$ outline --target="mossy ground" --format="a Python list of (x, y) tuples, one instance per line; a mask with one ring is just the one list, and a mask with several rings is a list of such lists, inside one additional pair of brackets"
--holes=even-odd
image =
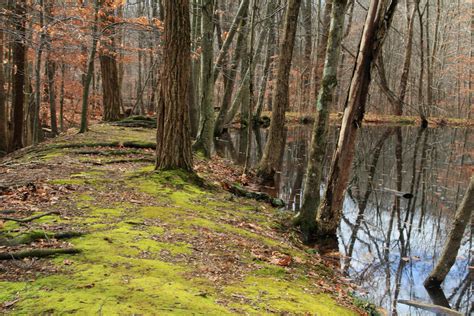
[[(194, 177), (182, 172), (153, 172), (153, 166), (131, 160), (112, 165), (103, 163), (104, 155), (77, 153), (77, 148), (66, 148), (71, 144), (90, 144), (100, 142), (153, 141), (153, 131), (98, 125), (85, 135), (67, 136), (54, 143), (47, 144), (6, 158), (3, 162), (10, 171), (25, 182), (40, 182), (59, 191), (55, 198), (38, 206), (61, 211), (61, 216), (46, 217), (27, 225), (27, 229), (72, 229), (87, 232), (83, 236), (69, 240), (72, 246), (83, 250), (77, 255), (38, 260), (43, 266), (54, 267), (54, 272), (41, 270), (31, 273), (26, 265), (19, 265), (15, 273), (25, 274), (18, 279), (10, 275), (15, 270), (7, 267), (0, 270), (0, 305), (2, 313), (26, 315), (35, 314), (171, 315), (284, 314), (307, 315), (350, 315), (358, 313), (350, 305), (346, 288), (336, 281), (337, 276), (328, 269), (317, 255), (308, 253), (290, 241), (289, 235), (275, 229), (278, 218), (285, 217), (284, 213), (251, 200), (239, 199), (218, 188), (204, 185)], [(0, 234), (13, 234), (26, 230), (15, 223), (7, 222)], [(281, 266), (274, 263), (282, 256), (289, 256), (294, 259), (290, 265)], [(36, 164), (43, 173), (27, 173)], [(131, 151), (130, 157), (148, 153)], [(27, 213), (33, 205), (24, 208)], [(61, 173), (56, 167), (61, 163)], [(101, 148), (110, 152), (113, 148)]]

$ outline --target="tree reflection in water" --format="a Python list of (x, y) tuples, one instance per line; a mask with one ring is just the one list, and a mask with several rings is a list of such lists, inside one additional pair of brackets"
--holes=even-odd
[[(392, 315), (425, 314), (423, 310), (397, 303), (398, 299), (411, 300), (449, 306), (466, 314), (472, 313), (472, 281), (468, 269), (471, 256), (472, 243), (471, 232), (466, 232), (457, 260), (445, 282), (442, 293), (427, 293), (422, 283), (431, 270), (442, 248), (455, 211), (468, 184), (473, 159), (469, 145), (472, 141), (469, 130), (444, 128), (422, 130), (410, 127), (365, 127), (361, 131), (358, 141), (351, 179), (345, 199), (343, 221), (340, 228), (339, 243), (343, 272), (355, 282), (372, 302), (389, 310)], [(263, 188), (270, 193), (287, 201), (289, 210), (297, 211), (301, 204), (302, 187), (311, 133), (311, 126), (299, 126), (288, 129), (286, 149), (274, 187)], [(216, 153), (239, 163), (244, 164), (246, 135), (233, 130), (216, 143)], [(261, 157), (261, 152), (266, 140), (266, 130), (255, 130), (253, 135), (250, 165), (255, 166)], [(329, 134), (330, 142), (327, 149), (325, 175), (338, 133), (337, 128), (332, 127)], [(413, 197), (407, 200), (395, 192), (411, 193)]]

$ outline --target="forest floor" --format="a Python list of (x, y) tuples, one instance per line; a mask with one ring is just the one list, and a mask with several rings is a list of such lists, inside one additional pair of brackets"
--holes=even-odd
[[(244, 182), (239, 170), (231, 168), (226, 161), (216, 158), (210, 162), (195, 158), (197, 178), (181, 172), (153, 172), (153, 152), (154, 131), (150, 129), (116, 127), (102, 124), (94, 125), (88, 133), (79, 136), (73, 132), (37, 146), (24, 149), (0, 160), (0, 257), (0, 284), (0, 313), (11, 314), (143, 314), (224, 315), (228, 314), (331, 315), (350, 315), (363, 313), (351, 295), (354, 287), (334, 270), (338, 260), (331, 261), (299, 243), (297, 235), (281, 225), (290, 214), (257, 201), (234, 196), (223, 189), (223, 179), (233, 182)], [(30, 258), (31, 250), (43, 255), (49, 252), (78, 252), (39, 259)], [(35, 219), (30, 217), (46, 215)]]
[[(383, 115), (371, 113), (366, 113), (364, 117), (364, 124), (402, 125), (422, 125), (419, 116), (407, 116)], [(427, 124), (431, 127), (440, 127), (444, 126), (459, 127), (474, 127), (474, 120), (467, 118), (466, 119), (442, 117), (430, 117)], [(294, 112), (286, 112), (286, 119), (288, 123), (304, 123), (306, 124), (314, 122), (314, 114), (309, 114)], [(337, 113), (330, 113), (330, 121), (334, 124), (341, 124), (343, 115), (342, 111)], [(263, 112), (262, 115), (271, 117), (271, 112)]]

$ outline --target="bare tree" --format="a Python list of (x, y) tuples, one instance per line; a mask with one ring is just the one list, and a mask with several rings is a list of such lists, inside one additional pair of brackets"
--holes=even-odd
[(331, 165), (328, 182), (323, 199), (318, 210), (317, 221), (318, 235), (335, 239), (342, 214), (342, 207), (345, 189), (347, 185), (354, 153), (356, 137), (364, 116), (368, 92), (371, 80), (371, 67), (381, 48), (393, 18), (396, 6), (398, 1), (380, 0), (372, 0), (370, 4), (364, 27), (358, 54), (346, 102), (342, 125), (338, 141)]
[(297, 23), (301, 0), (289, 0), (285, 18), (284, 31), (279, 50), (278, 69), (277, 69), (275, 93), (273, 99), (273, 107), (269, 137), (265, 147), (262, 159), (259, 164), (258, 169), (258, 175), (265, 181), (272, 180), (278, 168), (284, 148), (285, 140), (285, 114), (289, 101), (289, 90), (288, 83), (293, 54), (293, 50), (295, 39)]
[(214, 98), (214, 86), (213, 69), (212, 65), (213, 61), (214, 25), (213, 21), (214, 11), (214, 0), (201, 0), (201, 24), (202, 34), (201, 45), (202, 49), (201, 58), (201, 75), (200, 79), (201, 87), (200, 103), (201, 111), (201, 118), (198, 136), (194, 145), (193, 146), (195, 150), (200, 151), (208, 158), (210, 159), (213, 140), (214, 126), (215, 119), (213, 102)]
[(320, 192), (323, 164), (327, 143), (327, 137), (329, 121), (329, 108), (332, 104), (334, 91), (337, 85), (337, 72), (341, 48), (341, 43), (344, 26), (344, 20), (347, 0), (334, 0), (332, 6), (330, 28), (322, 81), (317, 103), (317, 108), (318, 114), (313, 128), (311, 149), (307, 167), (305, 183), (305, 189), (303, 197), (303, 204), (301, 209), (295, 220), (295, 224), (300, 226), (307, 242), (314, 241), (316, 234), (316, 213), (320, 200)]

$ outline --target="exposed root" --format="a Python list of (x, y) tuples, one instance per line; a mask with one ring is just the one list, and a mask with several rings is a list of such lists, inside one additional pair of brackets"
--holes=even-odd
[(12, 238), (0, 238), (0, 246), (16, 246), (33, 243), (34, 242), (43, 239), (56, 239), (56, 240), (73, 238), (83, 236), (85, 233), (72, 231), (67, 232), (55, 233), (54, 234), (41, 231), (33, 231), (28, 233), (17, 236)]
[(48, 212), (36, 215), (26, 218), (18, 218), (3, 216), (0, 217), (0, 220), (7, 221), (12, 221), (22, 223), (30, 222), (37, 219), (47, 216), (52, 215), (57, 215), (61, 214), (57, 211), (52, 211)]
[(268, 203), (275, 207), (281, 207), (285, 206), (285, 202), (282, 200), (278, 198), (274, 198), (268, 194), (267, 193), (247, 191), (239, 185), (235, 184), (226, 184), (226, 189), (233, 194), (238, 196), (243, 197), (249, 198)]
[(27, 258), (41, 258), (48, 257), (65, 254), (76, 254), (81, 252), (81, 250), (73, 248), (66, 248), (62, 249), (36, 249), (20, 251), (16, 252), (4, 253), (0, 253), (0, 260), (17, 260)]

